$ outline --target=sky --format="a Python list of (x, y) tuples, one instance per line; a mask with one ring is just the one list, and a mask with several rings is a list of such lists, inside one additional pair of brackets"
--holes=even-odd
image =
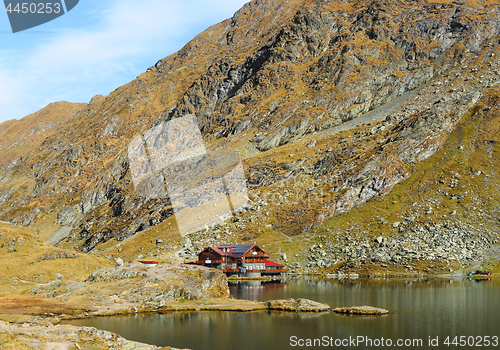
[(62, 16), (40, 26), (12, 34), (6, 11), (0, 11), (0, 123), (12, 119), (18, 119), (35, 112), (52, 102), (60, 101), (87, 102), (96, 94), (106, 95), (118, 87), (134, 79), (159, 60), (177, 51), (198, 34), (210, 26), (231, 17), (247, 0), (80, 0), (76, 7)]

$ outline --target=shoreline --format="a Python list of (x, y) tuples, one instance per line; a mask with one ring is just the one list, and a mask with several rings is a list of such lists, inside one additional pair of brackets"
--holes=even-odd
[[(66, 320), (125, 315), (131, 315), (143, 313), (159, 313), (193, 311), (214, 311), (247, 312), (269, 310), (264, 301), (255, 301), (243, 299), (205, 297), (194, 299), (183, 299), (172, 301), (161, 307), (152, 307), (134, 306), (130, 304), (112, 309), (91, 309), (69, 303), (63, 303), (47, 298), (41, 298), (36, 296), (20, 295), (15, 294), (11, 295), (2, 294), (0, 298), (0, 322), (6, 322), (16, 324), (24, 323), (30, 320), (44, 320), (57, 323)], [(463, 276), (451, 275), (409, 275), (365, 276), (361, 275), (356, 276), (343, 275), (339, 277), (330, 277), (325, 274), (316, 273), (310, 274), (291, 274), (287, 277), (293, 278), (302, 277), (322, 278), (332, 281), (399, 281), (419, 279), (449, 279), (482, 281), (487, 280), (496, 280), (500, 279), (500, 274), (496, 273), (488, 276), (482, 275)], [(22, 305), (21, 312), (5, 310), (5, 300)], [(251, 279), (230, 280), (227, 282), (264, 281), (274, 281), (270, 279)], [(30, 309), (28, 304), (33, 304), (39, 311)], [(112, 295), (107, 298), (112, 300)]]
[[(55, 300), (33, 296), (15, 294), (9, 295), (3, 293), (0, 297), (0, 321), (17, 323), (16, 321), (6, 320), (4, 316), (9, 315), (21, 316), (20, 322), (24, 322), (23, 317), (36, 317), (42, 319), (50, 319), (58, 318), (62, 320), (69, 319), (79, 319), (93, 317), (102, 317), (120, 315), (126, 315), (142, 313), (181, 311), (230, 311), (243, 312), (264, 310), (268, 309), (265, 305), (265, 301), (255, 301), (243, 299), (204, 297), (193, 299), (181, 299), (176, 301), (172, 301), (167, 305), (160, 307), (146, 307), (128, 306), (111, 310), (86, 309), (80, 306), (62, 303)], [(388, 281), (412, 279), (443, 279), (480, 280), (498, 280), (500, 277), (500, 273), (495, 273), (488, 276), (484, 275), (418, 275), (414, 274), (400, 275), (387, 275), (383, 276), (377, 275), (365, 275), (351, 276), (353, 275), (327, 276), (330, 274), (318, 273), (299, 274), (290, 274), (286, 277), (293, 278), (305, 278), (309, 277), (322, 278), (333, 281), (357, 280), (362, 281)], [(6, 313), (2, 313), (2, 299), (10, 299), (15, 300), (19, 303), (23, 303), (26, 300), (42, 302), (53, 305), (56, 310), (47, 310), (48, 312), (33, 313), (29, 312), (22, 313), (18, 312)], [(235, 282), (258, 281), (262, 282), (271, 281), (277, 281), (269, 278), (239, 278), (237, 279), (228, 279), (228, 282)]]
[[(43, 344), (59, 348), (69, 348), (75, 346), (79, 349), (87, 344), (91, 343), (94, 349), (106, 349), (110, 348), (127, 349), (139, 349), (154, 350), (166, 348), (143, 343), (128, 340), (120, 335), (115, 333), (93, 327), (71, 325), (68, 321), (96, 317), (123, 316), (136, 314), (182, 312), (184, 311), (195, 312), (205, 311), (240, 312), (274, 311), (283, 312), (328, 312), (332, 309), (327, 305), (305, 299), (272, 300), (266, 302), (234, 299), (212, 298), (201, 298), (194, 300), (180, 300), (158, 309), (147, 308), (141, 309), (121, 309), (110, 312), (83, 312), (71, 315), (63, 314), (57, 315), (19, 314), (20, 318), (16, 321), (0, 321), (0, 342), (6, 342), (16, 345), (17, 350), (38, 348)], [(166, 347), (169, 349), (176, 350), (176, 348)]]

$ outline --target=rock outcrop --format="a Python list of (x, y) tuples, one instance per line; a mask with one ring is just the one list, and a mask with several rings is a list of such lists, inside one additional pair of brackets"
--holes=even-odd
[(271, 300), (266, 302), (265, 305), (271, 310), (287, 311), (302, 312), (322, 312), (329, 311), (330, 307), (329, 305), (306, 299), (286, 299), (282, 300)]
[[(91, 343), (93, 348), (97, 347), (117, 349), (144, 350), (158, 350), (164, 348), (128, 340), (114, 333), (97, 329), (93, 327), (81, 327), (66, 325), (54, 325), (49, 322), (42, 322), (46, 324), (28, 323), (18, 324), (8, 323), (0, 321), (0, 339), (4, 342), (20, 350), (25, 349), (30, 349), (42, 347), (47, 347), (59, 349), (81, 348), (80, 344), (84, 344)], [(168, 347), (172, 350), (181, 350), (179, 349)]]
[(344, 314), (357, 315), (382, 315), (389, 314), (388, 310), (370, 306), (355, 306), (353, 307), (347, 307), (335, 308), (333, 311), (336, 313)]
[[(183, 266), (161, 265), (150, 267), (138, 262), (133, 262), (116, 268), (101, 269), (94, 272), (84, 281), (62, 280), (58, 279), (36, 287), (28, 291), (28, 295), (40, 296), (57, 301), (70, 301), (89, 309), (90, 313), (100, 314), (126, 310), (151, 310), (161, 308), (171, 303), (185, 299), (214, 298), (226, 298), (230, 295), (226, 276), (219, 271), (197, 266)], [(92, 305), (87, 304), (90, 299)]]

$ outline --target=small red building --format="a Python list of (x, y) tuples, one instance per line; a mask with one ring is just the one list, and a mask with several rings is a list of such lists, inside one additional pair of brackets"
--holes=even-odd
[(267, 260), (270, 256), (263, 251), (260, 247), (255, 244), (237, 244), (235, 245), (223, 245), (206, 247), (203, 251), (198, 254), (198, 260), (196, 264), (220, 269), (228, 275), (237, 274), (243, 274), (255, 276), (259, 274), (260, 276), (265, 275), (279, 275), (287, 272), (283, 265)]

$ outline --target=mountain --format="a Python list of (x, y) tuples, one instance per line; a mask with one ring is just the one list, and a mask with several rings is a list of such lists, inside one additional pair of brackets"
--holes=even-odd
[(39, 147), (46, 138), (55, 132), (86, 105), (82, 103), (56, 102), (50, 104), (41, 110), (20, 120), (11, 120), (0, 124), (0, 168), (9, 168), (14, 166), (29, 155), (29, 151)]
[[(278, 0), (255, 0), (246, 4), (230, 19), (208, 28), (176, 53), (157, 62), (142, 75), (104, 97), (96, 97), (72, 116), (69, 112), (55, 133), (48, 133), (41, 144), (31, 144), (23, 157), (0, 172), (0, 219), (40, 229), (40, 236), (57, 246), (129, 259), (158, 255), (191, 257), (207, 244), (255, 242), (294, 269), (361, 269), (369, 266), (396, 270), (454, 269), (494, 254), (491, 250), (498, 240), (498, 138), (497, 134), (500, 70), (499, 51), (500, 7), (496, 1), (400, 0), (370, 1)], [(132, 139), (148, 130), (189, 114), (195, 114), (209, 153), (226, 149), (241, 156), (249, 191), (250, 204), (228, 221), (181, 238), (169, 198), (143, 198), (135, 191), (127, 151)]]

